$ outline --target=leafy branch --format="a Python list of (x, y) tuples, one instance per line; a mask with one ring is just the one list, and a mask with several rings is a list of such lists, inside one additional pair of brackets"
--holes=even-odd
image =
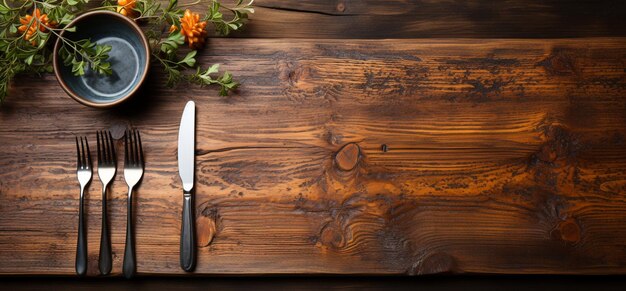
[[(74, 42), (69, 40), (63, 40), (66, 45), (61, 48), (59, 52), (65, 66), (72, 66), (72, 73), (77, 76), (81, 76), (85, 74), (85, 69), (89, 67), (92, 70), (100, 74), (107, 75), (111, 75), (112, 71), (110, 63), (105, 61), (109, 58), (108, 54), (112, 47), (108, 45), (98, 45), (92, 42), (88, 38)], [(68, 50), (69, 46), (72, 50)]]
[[(163, 68), (167, 76), (167, 85), (173, 87), (183, 81), (194, 83), (201, 86), (216, 85), (220, 86), (219, 95), (224, 96), (238, 87), (239, 83), (233, 80), (232, 74), (225, 72), (220, 75), (218, 63), (204, 69), (197, 65), (196, 56), (198, 51), (194, 49), (183, 54), (179, 53), (186, 39), (181, 29), (181, 19), (185, 19), (185, 14), (176, 0), (170, 0), (166, 7), (161, 7), (159, 3), (152, 0), (142, 0), (137, 2), (136, 10), (140, 16), (136, 19), (147, 19), (158, 24), (166, 24), (173, 28), (165, 39), (161, 39), (161, 31), (146, 31), (146, 35), (150, 38), (150, 42), (153, 46), (152, 53), (153, 57)], [(222, 35), (226, 35), (232, 31), (242, 27), (247, 19), (247, 14), (255, 12), (251, 7), (252, 1), (243, 5), (241, 0), (237, 1), (235, 7), (231, 8), (224, 7), (227, 11), (232, 11), (234, 16), (231, 21), (224, 21), (219, 10), (221, 6), (220, 2), (213, 0), (209, 8), (209, 14), (204, 19), (211, 18), (217, 32)], [(225, 25), (229, 27), (225, 30), (221, 25)]]
[(210, 74), (216, 74), (219, 70), (219, 64), (215, 64), (211, 66), (205, 71), (202, 71), (201, 68), (197, 68), (197, 72), (189, 76), (192, 81), (203, 86), (208, 85), (212, 85), (216, 84), (220, 86), (220, 95), (226, 96), (230, 90), (235, 90), (240, 84), (234, 81), (231, 74), (227, 72), (217, 78), (213, 78)]
[(238, 87), (239, 83), (233, 80), (232, 75), (227, 72), (220, 76), (214, 77), (212, 76), (219, 73), (219, 64), (214, 64), (204, 71), (199, 67), (191, 73), (184, 73), (187, 69), (194, 68), (196, 64), (196, 58), (197, 50), (190, 50), (184, 57), (179, 58), (177, 52), (180, 46), (184, 44), (184, 38), (180, 32), (173, 33), (161, 43), (160, 52), (155, 56), (159, 61), (168, 75), (167, 85), (174, 86), (183, 80), (187, 80), (202, 86), (211, 85), (220, 85), (220, 96), (228, 96), (228, 92), (234, 90)]
[[(244, 3), (243, 0), (237, 0), (235, 6), (230, 8), (221, 4), (220, 2), (213, 0), (204, 19), (213, 23), (217, 34), (222, 36), (226, 36), (232, 32), (232, 31), (240, 29), (248, 20), (248, 14), (254, 13), (254, 9), (251, 7), (254, 0)], [(223, 13), (219, 12), (221, 7), (222, 7), (234, 14), (230, 20), (225, 20)]]

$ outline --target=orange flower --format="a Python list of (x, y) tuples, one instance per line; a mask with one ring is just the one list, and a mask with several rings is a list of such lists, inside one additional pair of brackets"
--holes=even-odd
[(137, 11), (133, 10), (136, 6), (136, 1), (134, 0), (118, 0), (117, 3), (118, 3), (117, 12), (125, 16), (131, 17), (135, 17), (136, 12)]
[[(190, 48), (197, 49), (203, 46), (207, 35), (206, 26), (207, 25), (206, 21), (199, 22), (200, 17), (199, 14), (192, 12), (188, 9), (184, 12), (184, 16), (180, 19), (181, 25), (181, 33), (185, 38)], [(170, 31), (174, 31), (177, 29), (175, 26), (170, 28)]]
[[(25, 36), (25, 40), (30, 41), (36, 34), (38, 28), (41, 32), (45, 32), (48, 28), (46, 27), (56, 27), (56, 22), (49, 20), (47, 14), (41, 14), (41, 11), (37, 8), (32, 15), (26, 15), (20, 18), (20, 22), (22, 25), (18, 27), (18, 32), (22, 33), (26, 32)], [(32, 46), (37, 46), (37, 41), (33, 40), (31, 42)]]

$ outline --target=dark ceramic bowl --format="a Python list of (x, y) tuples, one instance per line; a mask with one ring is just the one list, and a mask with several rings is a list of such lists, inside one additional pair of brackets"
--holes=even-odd
[(110, 11), (96, 11), (82, 14), (71, 22), (68, 27), (76, 26), (76, 32), (64, 31), (60, 35), (72, 40), (88, 39), (99, 44), (106, 44), (112, 46), (108, 61), (111, 65), (113, 73), (105, 76), (86, 68), (84, 76), (75, 76), (71, 71), (71, 66), (65, 66), (62, 59), (59, 55), (59, 50), (63, 44), (60, 38), (56, 40), (53, 55), (53, 66), (56, 77), (63, 89), (75, 100), (85, 105), (100, 108), (108, 108), (121, 103), (128, 99), (135, 93), (146, 78), (150, 61), (150, 51), (147, 39), (138, 25), (131, 19), (118, 13)]

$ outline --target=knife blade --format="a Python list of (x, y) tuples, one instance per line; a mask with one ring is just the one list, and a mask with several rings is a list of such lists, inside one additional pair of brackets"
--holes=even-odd
[(195, 103), (189, 100), (186, 105), (181, 118), (178, 140), (178, 157), (179, 173), (183, 187), (183, 204), (181, 234), (180, 247), (180, 263), (183, 270), (188, 272), (193, 271), (195, 264), (195, 247), (194, 204), (193, 193), (194, 183), (195, 161)]

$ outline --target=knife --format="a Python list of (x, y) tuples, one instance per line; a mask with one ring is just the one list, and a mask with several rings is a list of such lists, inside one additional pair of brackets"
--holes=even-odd
[(180, 263), (183, 270), (188, 272), (193, 271), (195, 264), (195, 254), (194, 201), (193, 196), (195, 161), (195, 102), (189, 101), (185, 106), (180, 125), (178, 140), (178, 157), (179, 173), (183, 187), (183, 204), (181, 234), (180, 247)]

